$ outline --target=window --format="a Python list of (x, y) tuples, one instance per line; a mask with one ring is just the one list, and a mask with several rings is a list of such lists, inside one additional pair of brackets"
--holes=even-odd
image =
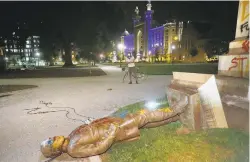
[(14, 52), (17, 53), (19, 51), (16, 49), (14, 49)]

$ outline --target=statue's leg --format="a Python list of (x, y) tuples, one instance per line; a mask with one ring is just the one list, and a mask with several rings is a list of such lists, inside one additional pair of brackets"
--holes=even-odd
[(124, 128), (118, 132), (120, 133), (117, 134), (117, 136), (116, 140), (119, 141), (124, 141), (137, 137), (141, 136), (140, 135), (140, 134), (139, 130), (137, 126), (134, 126), (130, 128)]

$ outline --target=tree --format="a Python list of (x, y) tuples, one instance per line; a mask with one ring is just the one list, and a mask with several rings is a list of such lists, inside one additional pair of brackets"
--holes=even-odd
[(11, 61), (14, 65), (14, 67), (17, 63), (17, 61), (14, 57)]
[(193, 57), (197, 55), (198, 55), (198, 51), (196, 47), (192, 47), (189, 52), (192, 57)]
[[(43, 39), (43, 45), (40, 46), (43, 48), (48, 48), (45, 51), (49, 53), (45, 55), (51, 55), (51, 46), (55, 39), (58, 39), (56, 35), (60, 34), (60, 41), (65, 52), (65, 66), (72, 66), (71, 47), (71, 43), (73, 42), (80, 46), (84, 51), (84, 52), (80, 54), (85, 56), (83, 57), (87, 57), (91, 51), (95, 56), (101, 53), (110, 52), (110, 40), (114, 40), (114, 38), (118, 38), (120, 35), (120, 31), (124, 30), (124, 26), (120, 24), (123, 20), (122, 6), (118, 7), (114, 7), (114, 5), (118, 5), (110, 2), (106, 2), (94, 3), (84, 2), (84, 5), (73, 3), (69, 3), (68, 2), (66, 6), (65, 3), (57, 4), (52, 4), (42, 8), (46, 8), (48, 14), (43, 14), (43, 31), (41, 35), (41, 39)], [(90, 46), (91, 48), (87, 50), (83, 46)], [(96, 12), (95, 8), (98, 8), (98, 12)]]
[(156, 58), (158, 63), (159, 62), (160, 50), (161, 49), (157, 46), (155, 50), (155, 60)]
[(206, 42), (204, 46), (204, 49), (208, 57), (209, 58), (210, 58), (215, 55), (221, 55), (227, 53), (229, 49), (229, 44), (225, 41), (214, 40), (210, 40)]

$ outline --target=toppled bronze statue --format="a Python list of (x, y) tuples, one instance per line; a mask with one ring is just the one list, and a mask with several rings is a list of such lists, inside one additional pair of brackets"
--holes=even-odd
[(130, 141), (134, 140), (139, 139), (140, 135), (139, 128), (148, 128), (160, 126), (172, 122), (179, 120), (179, 114), (183, 112), (187, 104), (187, 99), (177, 103), (172, 110), (168, 108), (151, 111), (144, 109), (134, 114), (128, 114), (125, 118), (111, 117), (107, 117), (95, 120), (89, 124), (82, 125), (77, 128), (67, 137), (61, 136), (57, 136), (50, 138), (46, 140), (41, 143), (41, 151), (45, 157), (54, 157), (59, 155), (62, 153), (66, 153), (73, 157), (78, 158), (82, 158), (96, 155), (101, 154), (107, 151), (111, 146), (114, 142), (125, 141)]

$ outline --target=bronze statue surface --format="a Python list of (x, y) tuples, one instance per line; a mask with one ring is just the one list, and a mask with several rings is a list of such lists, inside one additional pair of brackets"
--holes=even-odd
[(187, 100), (184, 100), (176, 105), (174, 110), (167, 108), (163, 109), (159, 109), (152, 111), (146, 110), (148, 109), (143, 109), (138, 112), (134, 114), (128, 114), (125, 118), (113, 117), (106, 117), (99, 119), (95, 120), (89, 124), (85, 124), (80, 126), (70, 133), (68, 137), (61, 136), (57, 136), (50, 138), (46, 140), (41, 143), (41, 151), (45, 157), (54, 157), (59, 155), (62, 153), (66, 153), (73, 157), (78, 158), (82, 158), (96, 155), (101, 154), (105, 152), (110, 148), (113, 143), (121, 141), (130, 141), (134, 140), (139, 139), (140, 135), (139, 129), (144, 128), (148, 128), (160, 126), (172, 122), (179, 120), (179, 114), (183, 112), (184, 109), (187, 104)]

